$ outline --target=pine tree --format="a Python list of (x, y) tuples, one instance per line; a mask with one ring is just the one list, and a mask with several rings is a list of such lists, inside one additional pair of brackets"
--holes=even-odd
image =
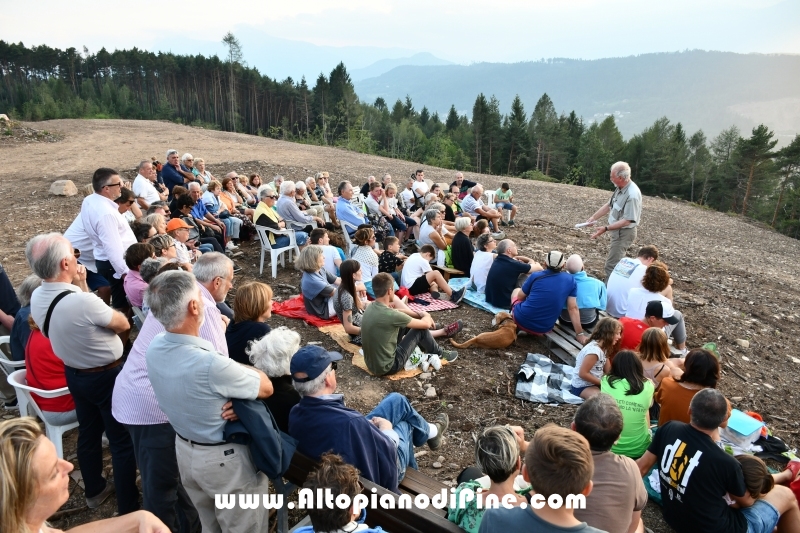
[(746, 214), (751, 195), (758, 181), (769, 175), (771, 159), (775, 155), (772, 151), (779, 140), (773, 139), (774, 133), (762, 124), (752, 130), (752, 136), (748, 139), (742, 139), (739, 143), (738, 149), (742, 156), (743, 169), (747, 175), (746, 187), (742, 205), (741, 213)]
[(447, 117), (445, 125), (446, 125), (446, 131), (450, 132), (458, 128), (460, 122), (460, 118), (456, 110), (454, 105), (451, 105), (451, 107)]

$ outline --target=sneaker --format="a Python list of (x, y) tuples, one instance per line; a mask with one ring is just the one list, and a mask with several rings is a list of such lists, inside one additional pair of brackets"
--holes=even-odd
[(515, 221), (512, 219), (511, 221), (510, 219), (507, 225), (510, 226), (515, 226)]
[(503, 220), (501, 218), (500, 225), (503, 226), (507, 226), (510, 224), (508, 224)]
[(436, 291), (431, 291), (430, 293), (432, 298), (438, 300), (447, 300), (448, 296), (444, 293)]
[(233, 241), (229, 241), (226, 245), (226, 250), (230, 250), (233, 251), (238, 249), (238, 246), (233, 243)]
[(19, 411), (18, 399), (16, 397), (15, 399), (10, 401), (6, 401), (4, 404), (4, 408), (7, 410), (12, 411)]
[(99, 507), (103, 503), (115, 492), (115, 487), (113, 481), (107, 478), (105, 489), (99, 494), (95, 496), (86, 498), (86, 502), (89, 509), (95, 509)]
[(454, 361), (458, 359), (458, 354), (456, 351), (452, 350), (443, 350), (440, 356), (439, 357), (440, 359), (448, 362), (449, 363)]
[(464, 296), (466, 291), (466, 287), (462, 287), (462, 288), (456, 291), (453, 291), (450, 297), (451, 301), (457, 304), (461, 302)]
[(433, 424), (436, 426), (438, 431), (435, 437), (427, 441), (429, 448), (434, 451), (440, 448), (443, 435), (449, 426), (449, 416), (445, 413), (438, 413)]
[(451, 337), (462, 331), (463, 327), (463, 323), (461, 320), (457, 320), (457, 321), (445, 327), (445, 337)]
[(506, 234), (504, 232), (500, 231), (500, 232), (493, 233), (491, 234), (494, 239), (497, 240), (502, 240), (506, 238)]

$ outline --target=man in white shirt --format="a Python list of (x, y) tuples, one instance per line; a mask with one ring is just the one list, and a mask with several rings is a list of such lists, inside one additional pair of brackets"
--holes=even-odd
[(91, 179), (94, 192), (83, 200), (81, 214), (84, 229), (92, 242), (94, 256), (98, 273), (106, 278), (111, 286), (112, 298), (112, 307), (127, 312), (129, 308), (122, 281), (129, 271), (124, 259), (124, 254), (128, 247), (137, 242), (132, 230), (122, 214), (120, 214), (115, 200), (121, 195), (122, 179), (115, 170), (108, 168), (98, 168)]
[(400, 195), (405, 203), (405, 205), (410, 211), (414, 210), (416, 204), (415, 199), (415, 193), (413, 189), (413, 186), (415, 182), (414, 178), (409, 178), (406, 182), (406, 188), (401, 191)]
[[(483, 202), (481, 197), (484, 192), (482, 184), (477, 184), (469, 190), (467, 195), (462, 201), (462, 207), (463, 211), (476, 218), (476, 220), (485, 219), (490, 222), (494, 231), (499, 233), (501, 214), (495, 209), (487, 207)], [(497, 238), (505, 238), (503, 237), (496, 237)]]
[[(624, 257), (617, 264), (607, 280), (607, 312), (616, 319), (626, 316), (629, 289), (643, 287), (641, 281), (648, 266), (658, 259), (659, 253), (657, 248), (652, 245), (642, 246), (635, 258)], [(667, 287), (670, 293), (667, 297), (671, 298), (671, 287)]]
[(421, 202), (429, 190), (429, 186), (424, 180), (424, 171), (420, 169), (415, 172), (415, 181), (412, 186), (413, 191), (420, 200)]
[(157, 173), (150, 160), (142, 160), (137, 167), (138, 173), (131, 188), (138, 198), (138, 203), (143, 210), (147, 210), (152, 203), (167, 200), (168, 194), (166, 190), (162, 193), (157, 190), (155, 185), (157, 177)]

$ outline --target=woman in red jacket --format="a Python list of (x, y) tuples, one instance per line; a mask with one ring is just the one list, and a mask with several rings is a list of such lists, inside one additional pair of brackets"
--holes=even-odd
[[(29, 386), (44, 390), (53, 390), (66, 387), (65, 366), (62, 360), (54, 354), (50, 340), (43, 335), (32, 318), (28, 318), (31, 332), (25, 352), (26, 371), (26, 379)], [(77, 421), (74, 401), (70, 394), (53, 398), (44, 398), (32, 392), (33, 399), (42, 411), (47, 422), (53, 425), (65, 425)]]

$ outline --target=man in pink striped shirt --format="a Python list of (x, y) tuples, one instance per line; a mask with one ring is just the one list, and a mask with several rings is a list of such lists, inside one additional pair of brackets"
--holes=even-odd
[[(166, 329), (152, 315), (148, 315), (135, 341), (122, 371), (117, 378), (112, 399), (112, 413), (115, 419), (124, 425), (132, 437), (137, 464), (141, 474), (143, 494), (143, 507), (161, 519), (174, 532), (187, 533), (198, 530), (200, 526), (198, 513), (181, 483), (175, 451), (175, 433), (167, 417), (160, 408), (148, 376), (145, 355), (152, 340)], [(216, 306), (233, 286), (233, 262), (224, 255), (219, 253), (208, 253), (199, 258), (193, 270), (205, 304), (205, 320), (200, 329), (200, 337), (210, 342), (217, 352), (228, 355), (225, 333), (227, 322)]]

